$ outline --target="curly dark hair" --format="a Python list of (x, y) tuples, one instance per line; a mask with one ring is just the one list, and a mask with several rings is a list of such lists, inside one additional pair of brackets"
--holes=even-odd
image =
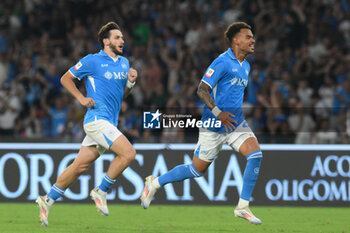
[(251, 26), (244, 22), (235, 22), (228, 26), (228, 27), (226, 31), (225, 32), (225, 36), (229, 43), (231, 44), (232, 42), (233, 37), (234, 37), (239, 33), (241, 29), (250, 29), (251, 31)]

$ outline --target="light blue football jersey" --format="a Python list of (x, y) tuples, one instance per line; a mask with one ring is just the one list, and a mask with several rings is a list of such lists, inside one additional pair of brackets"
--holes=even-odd
[(81, 59), (77, 64), (69, 69), (69, 70), (74, 76), (80, 80), (85, 79), (85, 84), (88, 97), (92, 98), (95, 102), (95, 106), (88, 108), (84, 118), (84, 124), (88, 123), (95, 120), (103, 119), (108, 121), (117, 127), (119, 114), (124, 94), (124, 89), (128, 79), (129, 63), (128, 59), (119, 55), (116, 61), (109, 56), (102, 50), (98, 53), (94, 54), (90, 54)]
[[(244, 95), (244, 91), (247, 86), (250, 69), (249, 63), (245, 60), (241, 63), (237, 59), (230, 48), (225, 52), (223, 53), (214, 60), (208, 68), (202, 79), (202, 81), (209, 85), (212, 88), (210, 93), (215, 103), (221, 110), (221, 111), (230, 112), (235, 115), (234, 119), (239, 125), (244, 121), (244, 117), (242, 109)], [(205, 105), (203, 110), (202, 121), (208, 120), (209, 118), (217, 120), (208, 107)], [(215, 132), (222, 133), (226, 132), (222, 123), (221, 128), (209, 127), (208, 130)]]

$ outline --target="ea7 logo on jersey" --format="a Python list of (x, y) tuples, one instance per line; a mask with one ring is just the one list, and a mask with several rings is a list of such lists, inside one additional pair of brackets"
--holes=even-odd
[(82, 67), (82, 63), (80, 62), (79, 62), (74, 66), (74, 70), (76, 70), (76, 71)]
[(207, 78), (210, 78), (214, 72), (214, 70), (210, 68), (209, 68), (205, 75)]

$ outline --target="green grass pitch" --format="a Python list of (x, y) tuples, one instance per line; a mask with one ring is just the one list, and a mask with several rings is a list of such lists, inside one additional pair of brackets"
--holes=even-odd
[(175, 205), (152, 205), (149, 209), (145, 210), (139, 205), (123, 204), (118, 205), (114, 204), (109, 205), (110, 217), (103, 216), (98, 212), (93, 204), (80, 204), (58, 203), (52, 207), (49, 217), (49, 227), (45, 228), (39, 222), (39, 212), (35, 203), (0, 203), (0, 233), (9, 233), (24, 232), (28, 233), (49, 232), (99, 233), (104, 233), (115, 232), (119, 233), (134, 232), (148, 232), (152, 233), (169, 232), (207, 233), (224, 232), (239, 232), (243, 233), (252, 232), (261, 232), (268, 233), (281, 232), (290, 233), (294, 232), (311, 233), (318, 232), (330, 233), (332, 232), (337, 233), (350, 232), (350, 207), (344, 207), (336, 208), (314, 207), (251, 207), (252, 211), (263, 221), (263, 225), (253, 225), (242, 219), (234, 217), (233, 212), (233, 207), (227, 206), (207, 206)]

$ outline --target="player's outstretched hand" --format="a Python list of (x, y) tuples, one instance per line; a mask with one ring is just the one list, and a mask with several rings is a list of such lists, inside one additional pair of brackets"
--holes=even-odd
[(231, 132), (237, 128), (233, 125), (236, 124), (237, 126), (237, 123), (233, 118), (236, 116), (229, 112), (220, 112), (220, 113), (217, 118), (221, 121), (225, 128), (226, 132)]
[(80, 101), (80, 102), (83, 106), (88, 107), (96, 106), (94, 100), (91, 98), (85, 97), (81, 100)]
[(136, 81), (138, 75), (136, 70), (132, 68), (130, 68), (128, 74), (128, 80), (133, 83)]

